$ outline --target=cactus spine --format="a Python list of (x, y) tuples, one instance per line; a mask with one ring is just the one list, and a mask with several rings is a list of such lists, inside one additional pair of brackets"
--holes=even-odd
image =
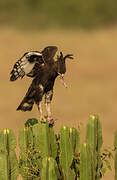
[(3, 180), (13, 180), (17, 179), (18, 173), (18, 162), (16, 156), (15, 150), (16, 144), (16, 139), (13, 132), (9, 129), (3, 129), (0, 134), (0, 179)]

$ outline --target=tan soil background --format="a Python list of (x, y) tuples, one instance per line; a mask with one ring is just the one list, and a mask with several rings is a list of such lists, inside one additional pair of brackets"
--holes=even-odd
[[(10, 29), (6, 27), (1, 29), (0, 30), (0, 129), (5, 128), (11, 128), (15, 133), (17, 135), (20, 128), (23, 127), (25, 120), (32, 117), (39, 118), (39, 114), (35, 105), (32, 112), (22, 113), (24, 112), (16, 112), (16, 108), (24, 96), (31, 81), (30, 79), (26, 77), (22, 80), (19, 80), (15, 82), (9, 82), (9, 74), (15, 62), (22, 56), (24, 52), (31, 50), (42, 50), (45, 46), (52, 45), (58, 45), (59, 51), (62, 50), (64, 54), (69, 53), (74, 53), (74, 61), (67, 60), (67, 71), (65, 79), (68, 86), (66, 90), (60, 83), (58, 78), (55, 83), (54, 92), (54, 96), (52, 106), (52, 110), (54, 118), (56, 119), (55, 130), (58, 131), (62, 125), (77, 127), (81, 121), (83, 125), (82, 131), (85, 132), (85, 125), (87, 121), (90, 114), (98, 114), (102, 123), (104, 144), (105, 147), (113, 145), (113, 139), (115, 130), (117, 130), (117, 28), (111, 28), (100, 30), (87, 32), (79, 31), (54, 31), (54, 30), (34, 32), (19, 31), (15, 29)], [(114, 180), (114, 172), (108, 172), (102, 180)]]

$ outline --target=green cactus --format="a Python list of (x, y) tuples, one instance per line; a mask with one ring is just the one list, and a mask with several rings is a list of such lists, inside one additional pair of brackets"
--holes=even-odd
[(80, 162), (80, 180), (92, 180), (91, 175), (91, 166), (90, 159), (90, 155), (88, 147), (86, 143), (83, 143), (81, 147)]
[(101, 124), (99, 120), (98, 116), (95, 116), (96, 120), (96, 131), (97, 129), (96, 135), (97, 133), (96, 138), (96, 178), (95, 176), (96, 180), (100, 180), (101, 176), (100, 175), (100, 170), (102, 166), (103, 162), (102, 164), (101, 155), (101, 150), (103, 142), (102, 133), (102, 129)]
[(43, 158), (42, 162), (41, 177), (42, 180), (57, 180), (61, 177), (60, 176), (56, 162), (52, 157), (47, 157)]
[[(36, 124), (35, 122), (33, 126), (31, 121), (30, 120), (31, 125), (29, 125), (28, 122), (26, 122), (28, 125), (24, 128), (21, 129), (19, 134), (19, 138), (20, 156), (20, 160), (19, 165), (20, 169), (20, 173), (24, 179), (28, 180), (29, 178), (29, 177), (33, 179), (36, 177), (34, 176), (38, 177), (40, 172), (41, 164), (41, 160), (39, 148), (39, 130), (37, 122)], [(33, 122), (33, 119), (32, 120)]]
[(54, 158), (55, 160), (57, 156), (57, 146), (56, 137), (55, 136), (53, 127), (49, 127), (49, 144), (50, 152), (50, 156)]
[(3, 180), (16, 180), (18, 176), (18, 163), (15, 151), (16, 143), (16, 139), (13, 132), (9, 129), (3, 129), (0, 134), (0, 179)]
[(42, 158), (47, 157), (53, 157), (55, 159), (57, 155), (57, 147), (56, 140), (54, 132), (53, 127), (49, 127), (48, 122), (48, 120), (47, 122), (45, 118), (43, 122), (42, 120), (40, 123), (39, 134), (39, 146), (41, 154), (41, 156)]
[(70, 128), (70, 140), (72, 145), (72, 149), (74, 156), (77, 152), (78, 154), (78, 152), (80, 148), (80, 139), (79, 134), (76, 128)]
[[(37, 120), (33, 118), (26, 121), (25, 128), (20, 129), (19, 138), (20, 155), (19, 164), (19, 171), (22, 176), (23, 180), (35, 180), (39, 179), (44, 180), (79, 180), (100, 180), (101, 176), (105, 174), (105, 163), (107, 163), (107, 166), (110, 170), (110, 158), (112, 154), (108, 150), (101, 153), (101, 149), (103, 141), (102, 138), (102, 130), (100, 122), (98, 116), (92, 115), (89, 119), (87, 125), (86, 138), (86, 142), (80, 146), (80, 139), (79, 132), (75, 128), (71, 128), (64, 126), (60, 128), (60, 134), (55, 135), (53, 127), (48, 125), (48, 121), (45, 119), (38, 124)], [(3, 129), (0, 134), (0, 180), (16, 180), (18, 175), (18, 164), (15, 152), (16, 140), (12, 131), (8, 129)], [(117, 180), (117, 131), (115, 134), (114, 148), (115, 146), (115, 180)]]
[[(26, 125), (24, 129), (23, 127), (20, 131), (19, 136), (19, 145), (21, 152), (26, 152), (28, 148), (32, 147), (36, 149), (40, 148), (39, 147), (39, 131), (38, 124), (37, 122), (30, 126), (30, 124), (28, 123), (30, 119), (24, 124)], [(34, 120), (33, 118), (32, 121)], [(31, 121), (30, 123), (32, 124)]]
[(114, 140), (114, 145), (116, 151), (117, 148), (117, 132), (116, 130)]
[(79, 169), (80, 155), (80, 140), (79, 131), (78, 133), (77, 129), (73, 128), (70, 128), (70, 141), (72, 145), (72, 153), (73, 159), (71, 167), (71, 169), (73, 169), (75, 173), (75, 179), (77, 179), (79, 175)]
[(63, 175), (65, 180), (71, 180), (75, 179), (75, 175), (73, 169), (72, 171), (70, 167), (72, 164), (73, 157), (72, 155), (73, 151), (72, 153), (72, 145), (70, 139), (70, 128), (69, 128), (65, 126), (63, 126), (62, 128), (61, 126), (60, 135), (60, 164), (62, 168), (63, 172)]
[(37, 150), (39, 150), (39, 126), (40, 125), (36, 124), (31, 127), (31, 128), (33, 139), (33, 148)]
[(115, 180), (117, 180), (117, 132), (116, 130), (115, 135), (114, 141), (115, 153)]
[[(34, 119), (30, 119), (25, 123), (25, 125), (26, 127), (20, 130), (19, 139), (19, 144), (21, 152), (20, 155), (20, 172), (23, 177), (28, 176), (32, 176), (34, 179), (34, 175), (30, 172), (28, 171), (35, 168), (36, 172), (36, 174), (40, 173), (41, 167), (42, 159), (49, 156), (54, 158), (55, 159), (57, 155), (57, 147), (55, 135), (52, 127), (49, 127), (48, 123), (45, 119), (39, 123), (41, 125), (38, 127), (37, 121), (33, 125)], [(36, 155), (36, 157), (38, 158), (34, 159)], [(31, 120), (33, 121), (32, 123)], [(25, 166), (25, 170), (24, 168)]]
[(38, 124), (38, 120), (34, 118), (32, 118), (28, 119), (25, 123), (25, 127), (31, 127), (35, 125), (36, 124)]
[(102, 131), (100, 122), (98, 118), (98, 116), (91, 115), (89, 119), (87, 124), (86, 141), (89, 147), (89, 148), (91, 155), (91, 167), (92, 179), (95, 180), (95, 179), (98, 180), (100, 179), (100, 175), (99, 170), (102, 164), (101, 160), (100, 151), (103, 141), (102, 140)]
[(47, 121), (46, 120), (41, 122), (40, 121), (39, 128), (39, 147), (41, 155), (42, 158), (49, 157), (50, 156), (49, 141), (48, 142), (49, 138), (49, 127)]
[(21, 151), (21, 153), (24, 153), (21, 155), (24, 155), (24, 159), (27, 154), (28, 147), (29, 148), (33, 146), (33, 135), (31, 129), (32, 128), (21, 128), (19, 135), (19, 140), (18, 138), (19, 142), (19, 146)]

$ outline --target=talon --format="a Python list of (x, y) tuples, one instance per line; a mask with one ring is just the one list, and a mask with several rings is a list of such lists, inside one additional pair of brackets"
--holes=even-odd
[(68, 54), (64, 57), (64, 61), (66, 58), (70, 59), (74, 59), (73, 56), (73, 54)]
[(43, 116), (40, 117), (40, 122), (44, 122), (45, 124), (46, 120), (44, 116)]
[(44, 117), (42, 116), (40, 116), (40, 121), (44, 119)]
[(50, 125), (54, 125), (54, 119), (50, 116), (47, 117), (48, 121), (49, 126)]

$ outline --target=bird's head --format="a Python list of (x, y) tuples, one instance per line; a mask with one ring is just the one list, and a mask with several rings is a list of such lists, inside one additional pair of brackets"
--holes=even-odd
[(72, 54), (68, 54), (65, 56), (64, 57), (62, 52), (60, 52), (60, 56), (57, 57), (57, 72), (60, 78), (61, 83), (66, 87), (67, 87), (65, 82), (64, 81), (64, 77), (66, 70), (66, 59), (68, 58), (69, 59), (73, 59), (73, 55)]
[(53, 59), (58, 49), (56, 46), (48, 46), (44, 48), (41, 53), (42, 53), (42, 56), (46, 64), (47, 63), (53, 61)]

